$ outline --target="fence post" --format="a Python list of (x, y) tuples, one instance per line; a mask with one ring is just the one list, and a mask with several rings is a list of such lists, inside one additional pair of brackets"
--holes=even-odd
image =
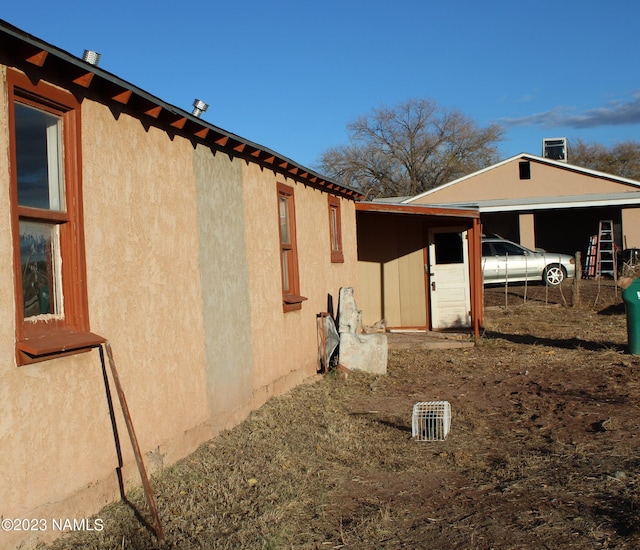
[(580, 282), (582, 278), (581, 253), (580, 251), (577, 251), (575, 255), (575, 260), (576, 264), (575, 271), (576, 269), (575, 276), (572, 287), (572, 306), (575, 307), (580, 305)]

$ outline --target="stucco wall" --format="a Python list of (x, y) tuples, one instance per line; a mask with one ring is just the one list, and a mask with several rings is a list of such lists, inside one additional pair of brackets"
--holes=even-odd
[(193, 443), (170, 442), (179, 435), (205, 425), (208, 418), (206, 391), (203, 314), (200, 284), (198, 222), (196, 203), (196, 180), (192, 166), (193, 147), (189, 141), (177, 137), (172, 140), (166, 133), (153, 127), (147, 129), (136, 119), (122, 113), (117, 120), (104, 105), (86, 102), (83, 106), (83, 146), (85, 226), (89, 304), (93, 330), (110, 340), (142, 447), (166, 453), (169, 461), (193, 449)]
[[(94, 352), (40, 364), (17, 368), (15, 362), (15, 323), (11, 242), (6, 238), (0, 240), (0, 276), (3, 282), (0, 292), (0, 400), (2, 404), (0, 418), (0, 480), (0, 504), (3, 518), (84, 517), (109, 500), (117, 489), (115, 484), (103, 483), (113, 470), (115, 453), (98, 359)], [(2, 162), (0, 189), (4, 200), (0, 201), (0, 224), (6, 228), (10, 227), (9, 217), (5, 155)], [(0, 532), (0, 548), (11, 548), (25, 537), (34, 539), (37, 533)], [(87, 497), (81, 489), (93, 483), (93, 495)], [(4, 148), (6, 132), (3, 119), (0, 142)]]
[[(345, 263), (331, 263), (329, 235), (329, 223), (327, 194), (253, 165), (246, 165), (245, 169), (245, 214), (247, 234), (252, 236), (247, 243), (250, 280), (251, 312), (250, 322), (256, 360), (252, 407), (259, 406), (273, 395), (289, 389), (315, 373), (317, 368), (316, 314), (327, 310), (327, 295), (332, 294), (337, 314), (339, 287), (344, 286), (357, 286), (357, 269), (355, 223), (355, 207), (352, 201), (341, 200), (343, 249), (345, 253)], [(300, 287), (300, 293), (307, 298), (299, 311), (283, 312), (282, 303), (277, 182), (292, 186), (294, 191)]]
[(637, 187), (614, 182), (570, 170), (531, 161), (531, 180), (519, 180), (519, 159), (510, 162), (444, 188), (415, 200), (414, 203), (433, 204), (455, 203), (488, 200), (562, 196), (609, 193), (630, 192), (638, 191)]
[(199, 263), (204, 311), (207, 386), (212, 426), (215, 432), (231, 427), (246, 416), (252, 393), (252, 381), (254, 373), (253, 339), (250, 328), (250, 308), (242, 177), (242, 161), (220, 153), (216, 155), (207, 147), (197, 146), (194, 158), (194, 166), (196, 175), (199, 236), (200, 242)]
[[(88, 295), (91, 329), (110, 341), (137, 435), (149, 473), (193, 451), (210, 433), (206, 388), (203, 316), (198, 262), (199, 249), (192, 145), (153, 128), (146, 130), (140, 122), (122, 113), (117, 120), (105, 106), (86, 100), (82, 106), (82, 135), (84, 214)], [(0, 389), (4, 411), (0, 419), (0, 468), (3, 478), (0, 488), (3, 517), (84, 518), (97, 511), (101, 506), (118, 497), (116, 453), (98, 350), (17, 368), (14, 361), (15, 329), (11, 241), (7, 238), (0, 240), (0, 274), (5, 282), (0, 287), (0, 350)], [(125, 464), (125, 480), (140, 483), (137, 470), (113, 385), (112, 389)], [(10, 228), (8, 190), (10, 186), (3, 154), (0, 188), (6, 200), (0, 201), (0, 223)], [(1, 534), (0, 546), (8, 547), (26, 533)], [(6, 117), (2, 117), (1, 142), (7, 152)], [(27, 534), (30, 538), (55, 536), (51, 532)], [(0, 112), (6, 112), (5, 91)]]
[[(256, 407), (317, 373), (316, 314), (327, 310), (327, 294), (333, 294), (336, 308), (340, 286), (357, 286), (357, 254), (354, 201), (341, 199), (342, 237), (345, 263), (331, 263), (327, 194), (246, 162), (143, 123), (125, 112), (117, 113), (100, 103), (85, 99), (82, 105), (82, 150), (84, 223), (88, 300), (91, 330), (109, 340), (147, 469), (151, 473), (174, 462), (223, 429), (233, 427)], [(98, 350), (20, 367), (15, 365), (15, 314), (12, 241), (7, 232), (0, 243), (0, 396), (4, 408), (0, 421), (1, 514), (5, 517), (84, 518), (118, 497), (116, 453)], [(307, 297), (300, 311), (282, 312), (277, 181), (294, 187), (301, 294)], [(124, 476), (127, 483), (140, 483), (113, 382), (111, 386), (125, 464)], [(8, 153), (0, 156), (0, 225), (11, 228)], [(6, 115), (0, 118), (0, 145), (6, 153), (9, 141)], [(0, 532), (0, 548), (26, 541), (23, 532), (11, 538)], [(0, 96), (0, 113), (8, 111), (5, 85)]]
[[(6, 116), (0, 116), (0, 146), (3, 152), (0, 156), (0, 221), (4, 238), (0, 239), (0, 395), (1, 408), (0, 421), (0, 470), (1, 474), (0, 493), (1, 514), (4, 518), (49, 517), (53, 514), (64, 514), (69, 517), (83, 517), (105, 502), (116, 486), (102, 483), (113, 470), (114, 449), (98, 355), (92, 352), (18, 368), (15, 359), (15, 315), (14, 282), (10, 216), (8, 150), (8, 122)], [(0, 547), (10, 548), (14, 542), (25, 537), (25, 533), (2, 531), (0, 535)], [(8, 111), (5, 73), (3, 72), (0, 113)], [(88, 499), (81, 489), (95, 482), (92, 497)], [(27, 533), (27, 538), (34, 538), (33, 533)]]

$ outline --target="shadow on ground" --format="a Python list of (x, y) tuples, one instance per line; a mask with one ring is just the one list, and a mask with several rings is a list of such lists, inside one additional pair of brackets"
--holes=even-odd
[(627, 345), (621, 345), (615, 342), (598, 342), (580, 339), (581, 338), (558, 339), (543, 337), (538, 337), (534, 335), (521, 335), (487, 331), (484, 336), (491, 339), (500, 339), (519, 344), (536, 345), (541, 345), (549, 347), (555, 347), (563, 349), (577, 349), (581, 348), (591, 351), (611, 350), (625, 353), (629, 350)]

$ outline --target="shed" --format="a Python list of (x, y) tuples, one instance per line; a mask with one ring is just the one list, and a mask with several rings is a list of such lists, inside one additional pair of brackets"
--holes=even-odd
[(477, 339), (483, 322), (483, 285), (481, 267), (481, 236), (480, 215), (476, 208), (458, 208), (385, 202), (360, 202), (356, 204), (358, 247), (359, 299), (365, 324), (372, 324), (384, 319), (388, 329), (413, 329), (438, 331), (471, 329)]

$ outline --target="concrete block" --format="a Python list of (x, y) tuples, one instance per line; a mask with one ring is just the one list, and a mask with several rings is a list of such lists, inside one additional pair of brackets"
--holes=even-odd
[(340, 345), (339, 352), (340, 364), (353, 371), (363, 371), (375, 374), (387, 374), (388, 347), (386, 334), (358, 334), (344, 333), (340, 335)]

